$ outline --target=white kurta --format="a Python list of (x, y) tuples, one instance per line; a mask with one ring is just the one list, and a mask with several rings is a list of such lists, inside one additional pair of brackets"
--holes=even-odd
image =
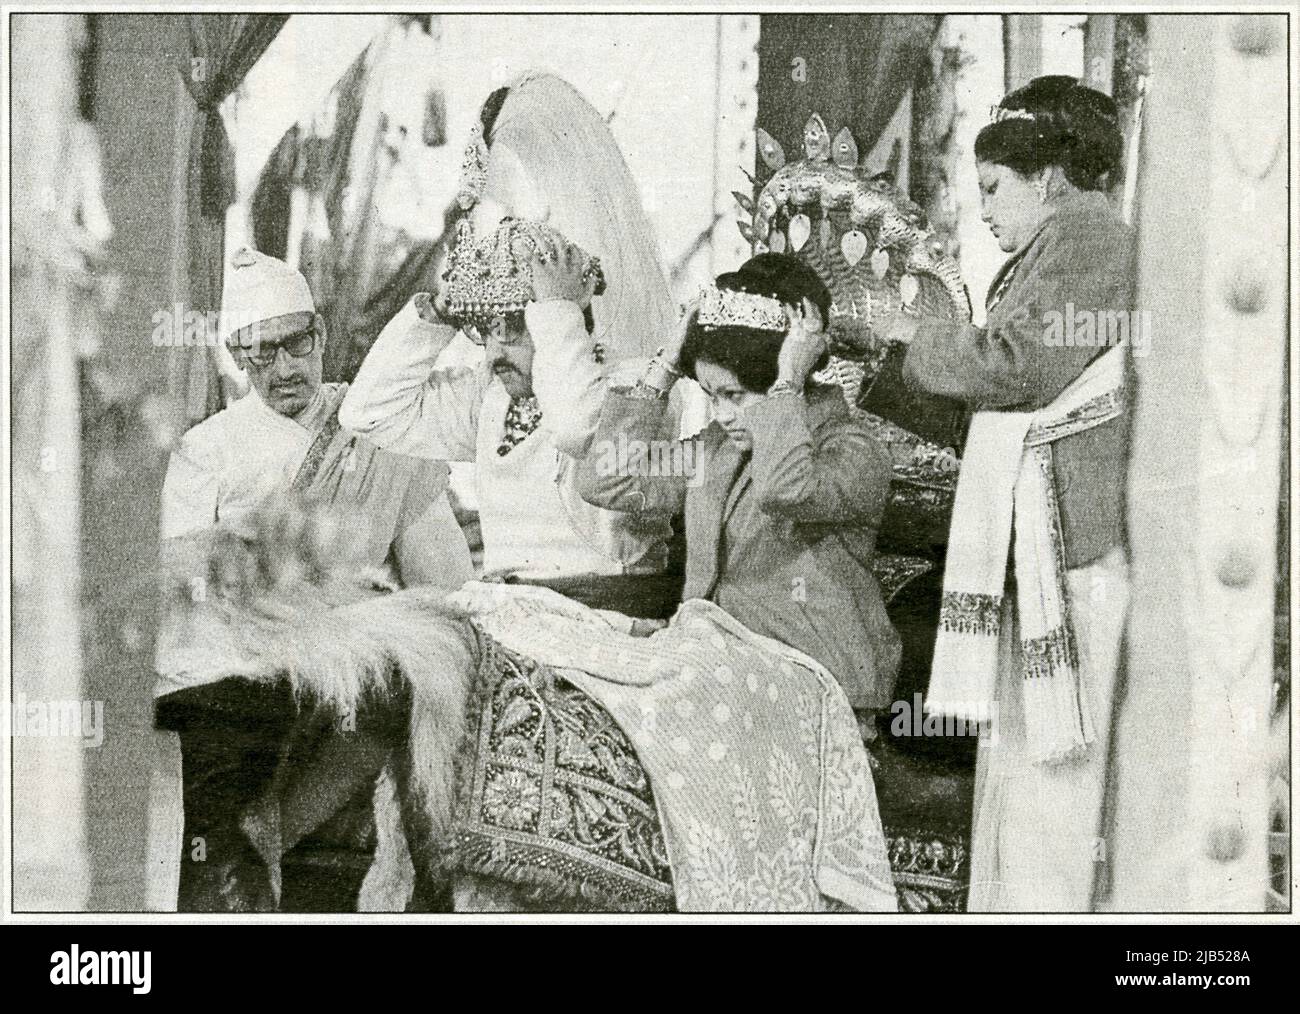
[[(300, 422), (271, 410), (254, 391), (188, 431), (172, 454), (164, 484), (161, 529), (165, 555), (178, 546), (177, 560), (199, 568), (184, 549), (195, 537), (219, 527), (247, 538), (255, 536), (254, 520), (269, 504), (289, 491), (309, 449), (346, 391), (346, 385), (323, 385)], [(404, 583), (434, 584), (453, 589), (473, 576), (468, 549), (447, 498), (445, 465), (440, 475), (427, 461), (378, 452), (354, 437), (347, 455), (351, 468), (342, 494), (365, 505), (355, 524), (362, 526), (368, 565), (382, 566), (392, 550)], [(240, 671), (238, 653), (224, 655), (186, 628), (163, 624), (155, 660), (159, 677), (156, 695), (221, 679)], [(197, 570), (187, 579), (203, 583), (207, 576)]]
[(319, 428), (326, 421), (336, 385), (325, 385), (314, 399), (304, 425), (272, 410), (254, 391), (187, 431), (170, 459), (163, 490), (161, 536), (164, 540), (204, 530), (218, 524), (245, 532), (249, 518), (275, 496), (288, 490)]
[(528, 305), (524, 316), (534, 344), (533, 388), (543, 414), (540, 428), (505, 455), (497, 454), (511, 397), (487, 367), (434, 368), (434, 363), (456, 334), (451, 328), (422, 320), (412, 300), (384, 329), (367, 356), (340, 409), (340, 422), (386, 449), (402, 454), (476, 463), (477, 488), (484, 547), (484, 577), (511, 575), (530, 580), (586, 575), (659, 574), (666, 564), (669, 526), (651, 529), (627, 515), (590, 506), (577, 494), (573, 455), (581, 455), (595, 428), (605, 388), (605, 375), (594, 359), (579, 307), (559, 299)]

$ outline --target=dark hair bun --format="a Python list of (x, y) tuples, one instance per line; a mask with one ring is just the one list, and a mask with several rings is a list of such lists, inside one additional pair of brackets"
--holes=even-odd
[[(698, 324), (698, 313), (691, 318), (679, 356), (679, 364), (686, 376), (696, 379), (696, 364), (701, 361), (712, 363), (730, 371), (747, 390), (758, 393), (766, 392), (777, 379), (779, 355), (787, 334), (742, 326), (704, 327)], [(806, 297), (818, 308), (824, 326), (829, 326), (831, 297), (817, 272), (800, 258), (790, 254), (769, 252), (753, 256), (737, 270), (716, 276), (715, 285), (719, 288), (775, 298), (783, 304), (798, 307)], [(830, 356), (824, 353), (814, 367), (814, 372), (825, 368)]]
[(790, 254), (768, 252), (751, 257), (738, 270), (719, 275), (715, 283), (718, 287), (774, 297), (784, 304), (798, 307), (805, 297), (818, 308), (824, 322), (828, 324), (831, 299), (828, 289), (815, 270), (800, 258)]
[(1007, 118), (985, 127), (976, 138), (975, 152), (978, 159), (1005, 165), (1026, 176), (1050, 165), (1060, 165), (1068, 181), (1082, 190), (1100, 190), (1111, 181), (1106, 177), (1119, 171), (1122, 159), (1123, 140), (1117, 105), (1108, 95), (1080, 84), (1076, 78), (1060, 75), (1038, 77), (1007, 95), (1000, 104), (1001, 109), (1028, 113), (1031, 118)]

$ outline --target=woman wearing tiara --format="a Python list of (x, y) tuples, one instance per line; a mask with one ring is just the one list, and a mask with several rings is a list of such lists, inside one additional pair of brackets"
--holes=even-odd
[[(852, 419), (839, 388), (813, 382), (809, 375), (825, 366), (828, 357), (824, 325), (829, 316), (830, 296), (814, 270), (793, 256), (768, 253), (753, 257), (738, 270), (719, 277), (684, 320), (676, 346), (659, 351), (634, 387), (613, 387), (606, 397), (592, 452), (582, 470), (582, 494), (591, 504), (647, 516), (685, 514), (688, 580), (682, 597), (708, 599), (756, 633), (779, 641), (812, 656), (836, 677), (854, 709), (869, 711), (888, 707), (897, 673), (900, 645), (870, 566), (892, 475), (889, 458), (870, 433)], [(651, 447), (661, 433), (669, 391), (683, 375), (697, 381), (709, 400), (713, 421), (680, 459), (693, 465), (693, 475), (657, 475), (643, 462), (615, 460), (618, 447)]]
[[(627, 789), (649, 776), (678, 910), (746, 911), (895, 910), (897, 905), (869, 762), (852, 708), (882, 708), (890, 700), (900, 648), (870, 567), (875, 535), (892, 478), (889, 460), (870, 435), (852, 420), (840, 391), (807, 380), (827, 356), (824, 326), (830, 297), (813, 271), (793, 257), (766, 253), (706, 289), (669, 347), (611, 377), (591, 446), (578, 468), (578, 486), (588, 503), (654, 524), (684, 512), (687, 541), (685, 600), (671, 619), (647, 636), (546, 589), (494, 584), (470, 584), (449, 599), (472, 619), (492, 672), (478, 737), (484, 745), (519, 741), (506, 755), (531, 756), (538, 723), (564, 724), (556, 713), (573, 687), (611, 717), (635, 752), (633, 770), (612, 777)], [(461, 825), (471, 835), (482, 813), (510, 805), (509, 819), (530, 835), (552, 807), (529, 788), (522, 768), (468, 787), (474, 801)], [(714, 420), (697, 438), (677, 442), (667, 396), (683, 374), (697, 379), (711, 402)], [(562, 734), (556, 762), (586, 753), (571, 735)], [(589, 820), (610, 805), (578, 804)], [(611, 766), (593, 755), (588, 777)]]
[[(1095, 871), (1105, 858), (1102, 813), (1112, 702), (1128, 593), (1123, 507), (1128, 425), (1128, 327), (1134, 300), (1133, 233), (1111, 211), (1103, 189), (1118, 167), (1123, 142), (1114, 101), (1068, 77), (1041, 77), (1006, 96), (974, 143), (984, 217), (1009, 258), (992, 282), (985, 328), (899, 313), (884, 337), (908, 344), (904, 375), (921, 390), (962, 400), (974, 412), (956, 496), (928, 708), (970, 718), (993, 713), (992, 735), (981, 740), (977, 769), (969, 911), (1086, 911), (1091, 907)], [(1118, 334), (1106, 331), (1117, 320), (1127, 325)]]

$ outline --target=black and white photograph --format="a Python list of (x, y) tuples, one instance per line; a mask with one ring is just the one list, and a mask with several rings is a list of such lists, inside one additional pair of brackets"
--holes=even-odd
[[(6, 4), (7, 671), (4, 711), (4, 922), (144, 921), (160, 935), (187, 923), (917, 922), (1114, 924), (1119, 917), (1292, 922), (1292, 457), (1296, 9), (1057, 5), (431, 6), (405, 13), (369, 5)], [(38, 973), (55, 984), (109, 981), (81, 941)], [(1204, 973), (1182, 950), (1145, 971)], [(1227, 977), (1253, 970), (1203, 933)]]

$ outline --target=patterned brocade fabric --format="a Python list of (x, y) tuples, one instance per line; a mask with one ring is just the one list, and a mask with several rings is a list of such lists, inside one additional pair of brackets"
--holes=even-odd
[(497, 449), (499, 455), (504, 456), (534, 432), (540, 424), (542, 415), (540, 407), (535, 396), (525, 398), (513, 398), (509, 404), (505, 420), (503, 438)]
[(888, 603), (907, 585), (916, 578), (933, 570), (935, 565), (930, 561), (916, 557), (897, 554), (879, 554), (872, 560), (872, 571), (880, 585), (883, 599)]
[(1059, 625), (1042, 637), (1021, 640), (1024, 675), (1026, 679), (1049, 678), (1055, 670), (1062, 666), (1077, 664), (1078, 651), (1068, 627)]
[[(604, 707), (548, 667), (507, 649), (480, 629), (481, 663), (478, 695), (471, 700), (467, 748), (462, 754), (451, 860), (454, 871), (483, 879), (510, 911), (587, 911), (674, 912), (674, 888), (653, 793), (642, 765), (630, 743)], [(888, 854), (902, 912), (964, 912), (969, 870), (967, 835), (910, 826), (886, 829)]]
[(674, 895), (666, 849), (649, 780), (628, 739), (600, 705), (548, 667), (510, 651), (479, 630), (482, 661), (477, 695), (471, 702), (468, 743), (460, 772), (452, 862), (457, 871), (506, 881), (527, 898), (554, 911), (673, 911)]
[(900, 911), (907, 913), (957, 913), (965, 911), (969, 876), (969, 850), (967, 841), (962, 835), (911, 830), (902, 831), (886, 828), (891, 868), (899, 897)]
[(941, 606), (940, 625), (942, 629), (962, 633), (980, 634), (995, 637), (1000, 633), (1003, 596), (971, 592), (944, 592)]

